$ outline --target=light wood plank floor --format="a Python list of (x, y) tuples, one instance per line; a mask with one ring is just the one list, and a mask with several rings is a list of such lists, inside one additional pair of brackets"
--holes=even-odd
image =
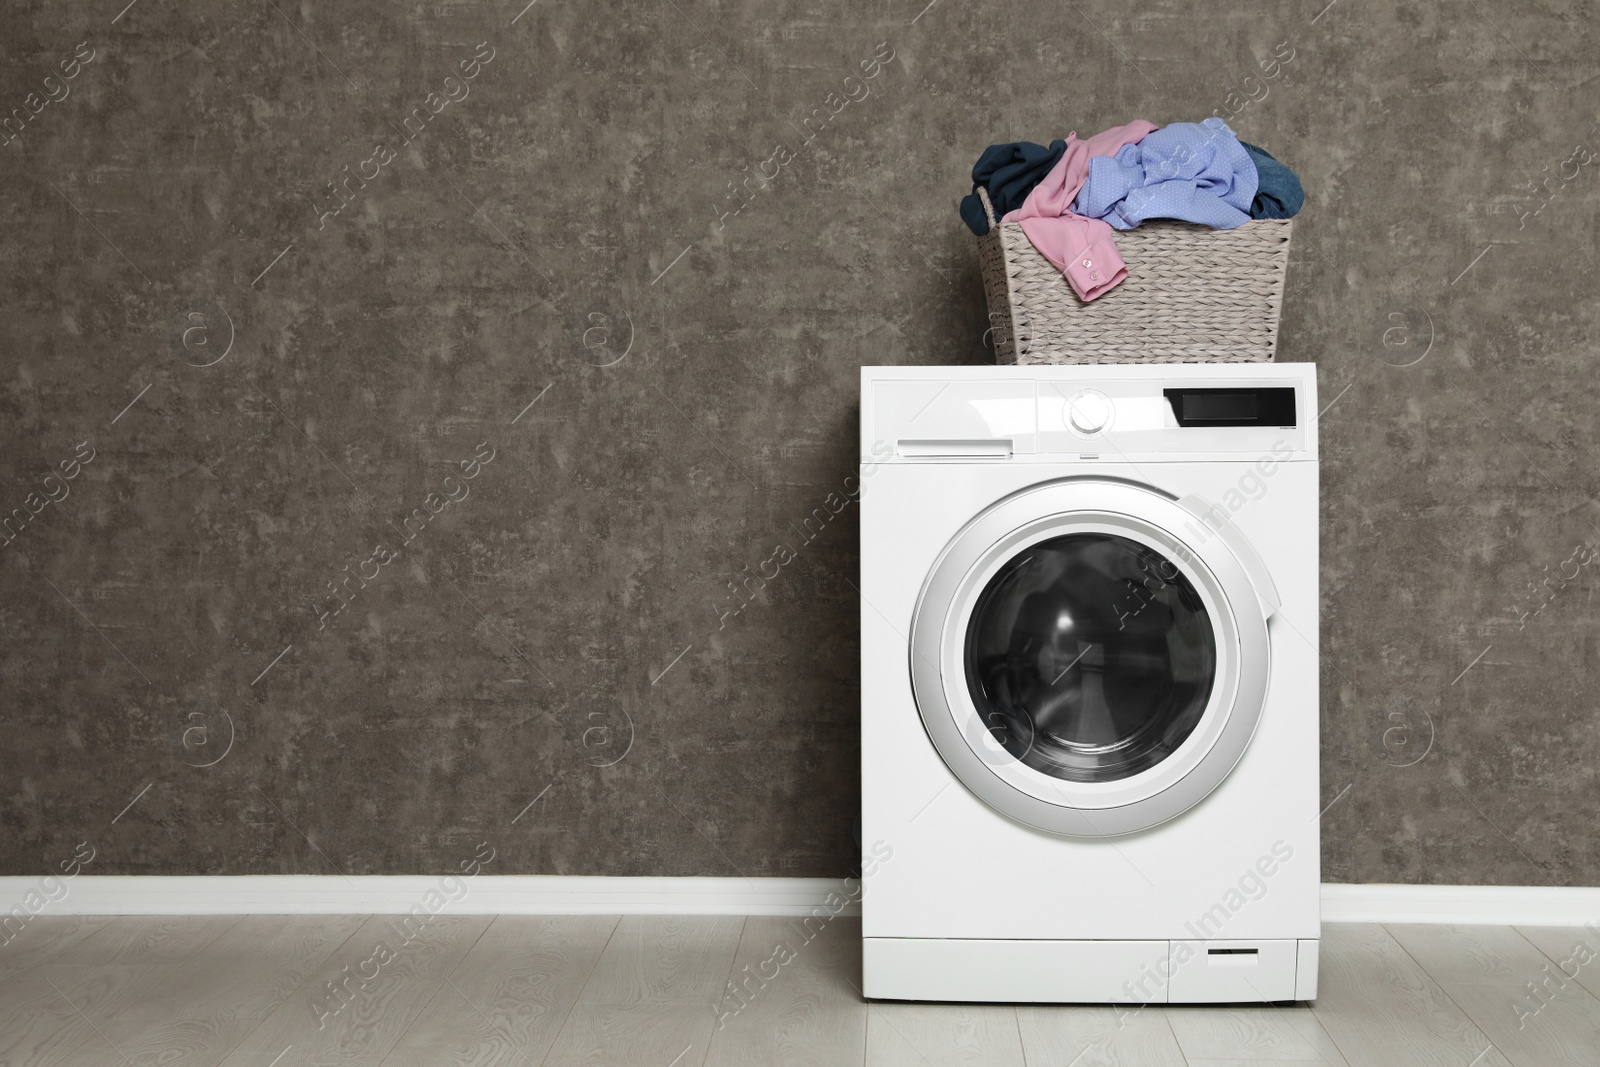
[(1314, 1065), (1333, 1067), (1594, 1067), (1600, 1057), (1600, 932), (1588, 929), (1333, 924), (1324, 928), (1320, 997), (1314, 1005), (1145, 1008), (866, 1003), (859, 994), (860, 923), (837, 918), (819, 931), (782, 918), (674, 917), (440, 917), (419, 926), (388, 916), (37, 918), (0, 949), (0, 1067), (191, 1065), (433, 1067), (722, 1067), (874, 1065), (1036, 1067)]

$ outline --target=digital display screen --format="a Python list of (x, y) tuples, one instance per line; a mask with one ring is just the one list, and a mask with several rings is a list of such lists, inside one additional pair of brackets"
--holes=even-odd
[(1256, 395), (1249, 393), (1207, 393), (1188, 393), (1182, 397), (1182, 416), (1185, 421), (1228, 422), (1244, 419), (1253, 421), (1258, 415), (1259, 405)]
[(1293, 427), (1297, 425), (1295, 391), (1293, 387), (1247, 387), (1243, 388), (1169, 388), (1164, 391), (1179, 427), (1229, 427), (1252, 426)]

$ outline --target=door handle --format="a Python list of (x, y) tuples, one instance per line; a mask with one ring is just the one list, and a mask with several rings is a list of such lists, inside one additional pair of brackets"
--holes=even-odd
[(1204, 527), (1217, 536), (1243, 567), (1260, 602), (1264, 618), (1270, 619), (1281, 607), (1281, 599), (1270, 572), (1252, 545), (1229, 519), (1223, 509), (1191, 493), (1179, 500), (1179, 505), (1194, 515)]

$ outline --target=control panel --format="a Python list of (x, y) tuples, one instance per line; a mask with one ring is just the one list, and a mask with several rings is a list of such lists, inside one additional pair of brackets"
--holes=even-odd
[(863, 461), (1007, 460), (1146, 460), (1274, 453), (1314, 458), (1316, 421), (1314, 364), (1268, 364), (1262, 365), (1182, 365), (1182, 374), (1174, 366), (1096, 366), (989, 368), (951, 368), (948, 376), (934, 377), (931, 368), (865, 368)]

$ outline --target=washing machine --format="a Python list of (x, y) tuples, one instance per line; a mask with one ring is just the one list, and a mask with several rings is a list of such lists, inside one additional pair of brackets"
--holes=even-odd
[(862, 369), (860, 460), (862, 721), (863, 989), (868, 998), (944, 1001), (1163, 1003), (1311, 1001), (1316, 994), (1319, 935), (1318, 407), (1312, 363)]

